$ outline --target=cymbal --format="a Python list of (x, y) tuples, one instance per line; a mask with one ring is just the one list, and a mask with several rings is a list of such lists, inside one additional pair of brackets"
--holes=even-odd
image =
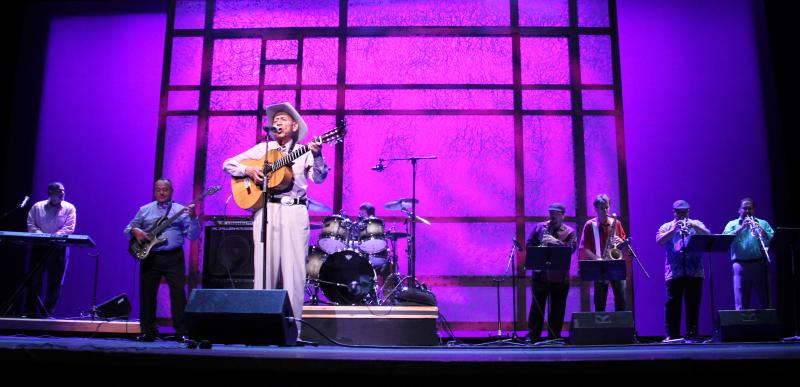
[(324, 212), (331, 212), (332, 210), (330, 207), (319, 201), (314, 200), (309, 197), (307, 197), (308, 207), (309, 211)]
[(412, 206), (412, 202), (415, 201), (418, 205), (419, 201), (418, 199), (405, 198), (404, 198), (388, 202), (384, 204), (384, 208), (388, 210), (395, 210), (410, 209)]
[(311, 230), (322, 229), (323, 225), (322, 224), (310, 223), (309, 226)]
[(385, 234), (386, 238), (391, 240), (395, 240), (408, 237), (409, 233), (399, 232), (394, 232), (390, 231)]

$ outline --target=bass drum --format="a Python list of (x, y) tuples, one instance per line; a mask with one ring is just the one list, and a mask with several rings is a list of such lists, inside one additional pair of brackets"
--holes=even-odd
[(319, 285), (326, 297), (332, 302), (342, 305), (357, 305), (364, 304), (367, 297), (373, 289), (376, 281), (376, 275), (367, 257), (354, 250), (347, 249), (328, 256), (322, 264), (319, 273)]

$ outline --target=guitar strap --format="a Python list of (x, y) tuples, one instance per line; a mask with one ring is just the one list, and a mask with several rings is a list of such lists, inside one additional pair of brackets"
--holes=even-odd
[(154, 227), (158, 227), (159, 224), (168, 218), (169, 215), (172, 207), (174, 203), (174, 201), (171, 201), (165, 213), (158, 219), (154, 225)]

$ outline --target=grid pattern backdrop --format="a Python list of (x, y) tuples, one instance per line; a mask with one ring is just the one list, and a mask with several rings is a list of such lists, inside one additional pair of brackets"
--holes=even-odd
[[(310, 186), (308, 196), (353, 215), (362, 201), (373, 202), (389, 228), (403, 229), (401, 214), (383, 209), (382, 203), (411, 196), (411, 164), (394, 161), (381, 175), (369, 169), (380, 158), (437, 155), (437, 160), (419, 162), (417, 180), (418, 214), (434, 222), (432, 226), (418, 225), (416, 273), (437, 295), (440, 309), (455, 330), (468, 331), (496, 331), (498, 300), (493, 278), (504, 275), (513, 239), (524, 240), (536, 222), (546, 220), (548, 203), (556, 201), (567, 203), (567, 224), (579, 228), (593, 213), (591, 201), (598, 192), (611, 195), (613, 210), (625, 217), (628, 207), (616, 14), (614, 0), (463, 0), (458, 2), (355, 0), (176, 0), (168, 13), (155, 175), (174, 179), (176, 200), (186, 202), (210, 185), (223, 184), (224, 191), (201, 204), (204, 215), (249, 215), (229, 201), (229, 177), (222, 169), (223, 160), (263, 141), (264, 106), (287, 101), (298, 107), (309, 126), (309, 136), (323, 133), (345, 118), (349, 131), (344, 143), (323, 150), (332, 172), (324, 184)], [(504, 329), (510, 329), (514, 313), (524, 331), (530, 301), (529, 282), (525, 277), (523, 252), (516, 261), (518, 307), (513, 309), (510, 278), (501, 284), (500, 305)], [(577, 260), (573, 258), (572, 285), (567, 312), (590, 309), (590, 293), (577, 281)], [(190, 245), (189, 285), (198, 285), (202, 241)], [(399, 246), (401, 270), (405, 271), (405, 248)], [(313, 223), (330, 214), (312, 213)]]

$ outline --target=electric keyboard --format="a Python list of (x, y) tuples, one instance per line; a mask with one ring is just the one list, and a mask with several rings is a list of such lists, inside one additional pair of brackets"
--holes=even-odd
[(0, 231), (0, 241), (5, 241), (14, 243), (62, 245), (72, 245), (84, 247), (96, 247), (95, 242), (87, 235), (67, 235), (59, 234), (37, 233), (6, 231)]

